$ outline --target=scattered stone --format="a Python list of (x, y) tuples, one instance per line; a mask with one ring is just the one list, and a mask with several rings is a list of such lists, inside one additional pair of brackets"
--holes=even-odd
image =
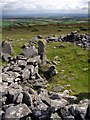
[(56, 66), (52, 66), (46, 71), (45, 76), (46, 78), (50, 78), (57, 74), (58, 73), (55, 67)]
[(54, 87), (53, 90), (55, 92), (61, 91), (65, 89), (63, 86), (57, 86), (59, 87)]

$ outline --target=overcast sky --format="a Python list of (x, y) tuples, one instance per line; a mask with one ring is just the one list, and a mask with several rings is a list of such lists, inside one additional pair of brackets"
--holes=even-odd
[(31, 14), (32, 13), (57, 13), (55, 12), (60, 13), (87, 13), (88, 11), (88, 4), (89, 0), (0, 0), (0, 7), (2, 8), (3, 12), (3, 14), (15, 14), (22, 13), (20, 14), (29, 13)]

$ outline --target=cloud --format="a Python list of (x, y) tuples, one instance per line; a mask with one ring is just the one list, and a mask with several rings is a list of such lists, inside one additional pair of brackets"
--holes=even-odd
[(83, 13), (87, 13), (88, 9), (88, 4), (89, 0), (84, 0), (86, 1), (80, 0), (18, 0), (20, 1), (16, 0), (0, 0), (2, 1), (1, 5), (2, 3), (1, 7), (2, 6), (3, 13), (7, 13), (7, 14), (11, 13), (15, 13), (16, 14), (21, 12), (22, 13), (29, 12), (31, 13), (40, 12), (44, 13), (42, 12), (64, 12), (67, 13), (65, 12), (69, 13), (67, 12), (71, 13), (69, 12), (74, 13), (79, 13), (77, 12)]

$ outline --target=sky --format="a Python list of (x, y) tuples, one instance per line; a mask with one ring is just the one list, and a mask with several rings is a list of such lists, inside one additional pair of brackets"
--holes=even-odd
[(27, 14), (40, 13), (88, 13), (88, 4), (89, 0), (0, 0), (0, 11), (2, 8), (2, 14), (25, 14), (29, 13)]

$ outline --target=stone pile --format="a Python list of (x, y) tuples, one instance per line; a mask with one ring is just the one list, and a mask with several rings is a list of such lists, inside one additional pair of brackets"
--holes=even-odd
[(75, 44), (83, 48), (90, 48), (90, 35), (88, 34), (79, 34), (79, 32), (78, 31), (74, 31), (69, 34), (65, 36), (55, 37), (49, 37), (51, 36), (46, 37), (46, 41), (49, 42), (70, 42)]
[[(57, 92), (59, 93), (54, 92), (50, 92), (46, 90), (47, 85), (47, 79), (46, 81), (47, 76), (50, 77), (58, 73), (56, 72), (55, 66), (51, 66), (46, 72), (46, 78), (42, 78), (39, 73), (39, 66), (44, 63), (42, 62), (44, 53), (44, 47), (41, 43), (38, 44), (43, 46), (40, 49), (39, 47), (39, 54), (38, 51), (34, 46), (27, 46), (27, 47), (23, 49), (23, 53), (17, 56), (13, 57), (9, 56), (9, 58), (7, 57), (5, 57), (9, 60), (7, 65), (3, 67), (0, 79), (2, 78), (2, 80), (0, 80), (0, 120), (7, 120), (9, 119), (14, 120), (12, 119), (19, 120), (89, 120), (90, 118), (90, 104), (88, 99), (80, 101), (80, 103), (79, 104), (75, 104), (75, 102), (77, 99), (77, 97), (75, 96), (71, 96), (70, 97), (68, 89), (63, 92)], [(43, 48), (43, 51), (40, 52), (41, 49), (42, 50)]]

